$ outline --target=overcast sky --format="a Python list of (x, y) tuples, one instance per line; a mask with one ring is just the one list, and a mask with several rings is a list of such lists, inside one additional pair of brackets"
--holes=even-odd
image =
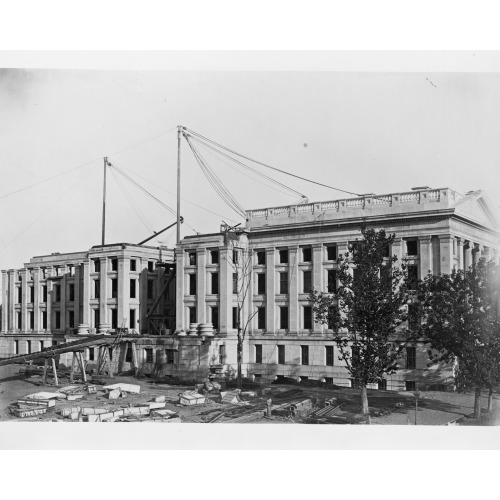
[[(86, 250), (100, 243), (103, 157), (125, 169), (164, 203), (175, 209), (177, 148), (176, 125), (182, 125), (256, 160), (355, 193), (385, 193), (406, 191), (415, 186), (450, 187), (462, 193), (484, 188), (497, 208), (500, 204), (500, 73), (366, 73), (336, 72), (94, 71), (17, 69), (0, 71), (0, 207), (2, 218), (0, 233), (0, 269), (19, 268), (33, 256), (50, 253)], [(175, 217), (132, 185), (108, 171), (107, 243), (124, 242), (136, 243), (173, 222)], [(218, 231), (221, 220), (243, 222), (242, 218), (223, 203), (203, 175), (185, 141), (182, 146), (182, 214), (190, 227), (183, 225), (181, 235)], [(293, 203), (298, 197), (257, 182), (207, 155), (208, 162), (245, 209)], [(311, 201), (343, 198), (351, 196), (257, 168), (309, 197)], [(175, 227), (155, 241), (169, 245), (175, 244)], [(68, 173), (28, 189), (23, 189), (64, 172)]]

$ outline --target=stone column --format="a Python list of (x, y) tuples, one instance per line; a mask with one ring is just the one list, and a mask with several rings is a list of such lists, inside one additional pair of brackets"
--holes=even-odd
[(15, 313), (15, 299), (16, 301), (15, 294), (16, 290), (15, 281), (15, 270), (9, 270), (8, 273), (9, 288), (8, 289), (9, 296), (8, 305), (9, 325), (8, 329), (13, 332), (16, 328), (15, 320), (16, 322)]
[(47, 330), (46, 328), (47, 333), (52, 333), (52, 315), (53, 293), (53, 282), (50, 278), (54, 273), (54, 268), (51, 266), (46, 268), (46, 275), (47, 297), (46, 307), (47, 315)]
[(466, 271), (472, 266), (473, 260), (472, 254), (473, 254), (474, 243), (470, 241), (468, 241), (464, 249), (464, 270), (467, 270)]
[(108, 318), (108, 308), (107, 304), (108, 292), (108, 259), (105, 257), (100, 257), (100, 272), (99, 276), (100, 282), (99, 313), (99, 318), (100, 322), (99, 327), (99, 333), (103, 333), (111, 327), (110, 320), (111, 322), (111, 318)]
[(80, 326), (80, 309), (81, 305), (80, 298), (81, 273), (81, 267), (80, 263), (75, 265), (74, 282), (74, 316), (75, 326)]
[(439, 235), (440, 249), (440, 274), (450, 274), (452, 270), (453, 266), (453, 237), (449, 235)]
[(474, 265), (477, 265), (479, 261), (482, 256), (483, 246), (479, 244), (477, 244), (474, 249), (473, 252), (473, 261)]
[[(176, 330), (180, 330), (182, 329), (186, 330), (185, 321), (184, 298), (186, 282), (186, 277), (184, 273), (184, 265), (185, 253), (181, 248), (177, 247), (175, 250), (176, 268)], [(144, 299), (141, 295), (141, 304)]]
[[(301, 272), (298, 265), (299, 257), (299, 250), (298, 246), (288, 247), (289, 259), (289, 265), (288, 269), (289, 275), (289, 331), (292, 333), (297, 334), (300, 328), (299, 321), (299, 278), (298, 273)], [(300, 292), (302, 292), (301, 288)]]
[(28, 327), (27, 316), (27, 301), (28, 297), (27, 282), (27, 269), (20, 269), (20, 274), (22, 291), (21, 318), (21, 328), (20, 328), (23, 332), (27, 331)]
[(197, 318), (199, 323), (207, 323), (206, 305), (207, 283), (206, 258), (206, 252), (205, 248), (200, 248), (196, 250), (196, 271), (197, 273), (196, 278), (197, 294), (196, 298)]
[(492, 248), (490, 247), (486, 247), (485, 245), (483, 253), (483, 257), (485, 258), (486, 262), (488, 262), (493, 259)]
[(2, 315), (1, 332), (5, 334), (8, 330), (8, 324), (9, 310), (10, 306), (8, 296), (9, 292), (8, 285), (8, 274), (6, 270), (2, 270), (2, 297), (1, 301), (2, 305)]
[(33, 272), (34, 301), (33, 305), (34, 323), (34, 331), (37, 332), (41, 331), (40, 325), (41, 321), (40, 298), (41, 291), (40, 280), (40, 272), (41, 272), (39, 267), (35, 267), (32, 272)]
[(457, 238), (457, 247), (458, 265), (458, 269), (460, 270), (464, 270), (464, 239), (462, 238)]
[(83, 286), (82, 289), (82, 314), (80, 320), (80, 325), (82, 328), (89, 327), (91, 319), (90, 316), (90, 299), (91, 295), (90, 264), (90, 260), (83, 261), (81, 272), (81, 277)]
[[(232, 276), (235, 271), (229, 259), (232, 259), (232, 252), (227, 246), (219, 249), (219, 308), (220, 333), (225, 334), (232, 330), (232, 307), (233, 301)], [(197, 304), (197, 309), (200, 307)], [(243, 254), (241, 258), (243, 259)]]
[[(324, 290), (323, 277), (323, 244), (315, 244), (312, 246), (313, 258), (313, 289), (322, 291)], [(323, 325), (314, 321), (313, 326), (313, 332), (323, 332)]]
[(420, 279), (424, 279), (427, 275), (429, 271), (433, 272), (432, 259), (432, 251), (431, 236), (418, 236), (419, 245), (420, 265)]
[(59, 283), (60, 283), (60, 331), (65, 332), (67, 321), (67, 309), (66, 304), (67, 300), (67, 269), (66, 265), (61, 266), (62, 278)]
[(401, 237), (396, 237), (393, 242), (391, 246), (391, 250), (392, 256), (396, 256), (397, 260), (395, 264), (396, 266), (400, 266), (403, 261), (403, 241)]
[(272, 248), (266, 248), (266, 321), (266, 332), (269, 334), (274, 334), (276, 327), (275, 295), (276, 289), (275, 255), (276, 251), (274, 247)]
[(130, 301), (129, 290), (130, 268), (130, 257), (120, 256), (118, 258), (118, 271), (117, 275), (118, 283), (117, 306), (118, 324), (121, 328), (122, 323), (126, 320), (125, 328), (129, 328), (129, 319)]

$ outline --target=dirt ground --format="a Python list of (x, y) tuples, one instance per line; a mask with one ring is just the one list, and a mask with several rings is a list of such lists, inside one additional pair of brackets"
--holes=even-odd
[[(57, 421), (72, 422), (58, 414), (62, 408), (82, 406), (113, 410), (145, 403), (158, 396), (166, 396), (166, 408), (178, 413), (181, 423), (204, 423), (212, 421), (216, 423), (338, 423), (367, 424), (367, 419), (359, 414), (359, 390), (345, 388), (340, 389), (283, 385), (273, 385), (252, 390), (257, 394), (253, 397), (244, 398), (249, 402), (244, 405), (221, 404), (219, 394), (209, 394), (204, 405), (180, 406), (178, 402), (178, 394), (186, 390), (194, 390), (193, 386), (168, 384), (152, 379), (137, 379), (131, 376), (117, 376), (105, 380), (107, 384), (122, 382), (141, 386), (141, 395), (130, 394), (116, 400), (109, 400), (102, 389), (102, 385), (98, 385), (98, 392), (86, 395), (84, 400), (71, 401), (61, 400), (44, 415), (20, 419), (10, 414), (8, 407), (19, 398), (35, 392), (45, 391), (53, 392), (58, 389), (49, 381), (49, 385), (41, 385), (42, 376), (37, 374), (29, 376), (20, 372), (20, 365), (0, 366), (0, 421)], [(486, 412), (487, 396), (482, 398), (483, 417), (478, 421), (468, 417), (473, 413), (474, 394), (460, 394), (445, 392), (421, 392), (417, 413), (417, 425), (500, 425), (500, 397), (495, 395), (493, 413)], [(415, 425), (415, 399), (412, 393), (373, 390), (368, 392), (372, 425)], [(280, 406), (310, 398), (314, 409), (322, 408), (326, 399), (335, 398), (335, 404), (339, 405), (339, 419), (314, 420), (305, 414), (291, 418), (286, 412), (280, 411)], [(266, 401), (272, 398), (273, 414), (271, 418), (264, 417)], [(69, 380), (61, 376), (60, 387), (69, 385)]]

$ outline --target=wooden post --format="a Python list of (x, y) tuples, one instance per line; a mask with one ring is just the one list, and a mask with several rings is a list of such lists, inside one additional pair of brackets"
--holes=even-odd
[(48, 358), (44, 358), (44, 366), (43, 379), (44, 385), (47, 385), (48, 375)]
[(75, 355), (77, 355), (73, 352), (71, 368), (70, 375), (70, 383), (73, 383), (74, 381), (74, 376), (75, 360), (76, 362)]
[(98, 351), (99, 349), (98, 359), (97, 375), (101, 375), (104, 368), (106, 352), (106, 347), (104, 346), (99, 346)]
[(87, 381), (83, 356), (83, 355), (81, 351), (77, 353), (79, 363), (82, 375), (83, 382), (86, 383)]
[(135, 341), (130, 343), (130, 347), (132, 350), (132, 360), (134, 371), (134, 376), (137, 376), (139, 369), (138, 359)]
[(112, 363), (112, 353), (113, 349), (112, 347), (108, 347), (108, 357), (107, 361), (108, 367), (108, 373), (110, 378), (113, 378)]
[(51, 359), (53, 372), (54, 378), (54, 382), (57, 387), (59, 385), (57, 373), (55, 359), (53, 356)]

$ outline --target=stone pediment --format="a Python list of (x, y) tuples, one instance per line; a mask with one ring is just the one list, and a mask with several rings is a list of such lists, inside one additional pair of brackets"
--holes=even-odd
[(455, 213), (467, 219), (469, 219), (482, 225), (496, 230), (500, 230), (500, 222), (498, 216), (498, 211), (492, 204), (484, 194), (484, 193), (481, 191), (469, 194), (459, 200), (455, 205)]

